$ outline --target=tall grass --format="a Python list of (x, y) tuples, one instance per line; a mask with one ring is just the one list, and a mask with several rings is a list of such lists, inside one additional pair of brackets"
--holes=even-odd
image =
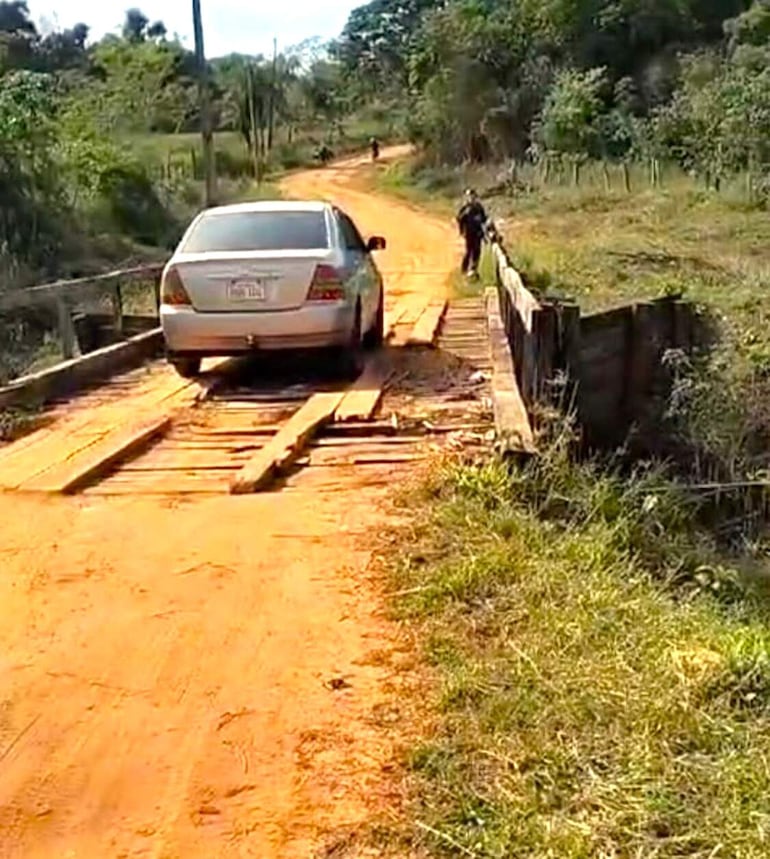
[(493, 457), (445, 465), (409, 504), (413, 520), (407, 546), (394, 568), (397, 615), (415, 632), (434, 671), (439, 725), (409, 757), (414, 799), (407, 839), (431, 855), (557, 859), (750, 858), (770, 855), (770, 603), (765, 494), (757, 511), (734, 505), (734, 521), (725, 516), (723, 505), (682, 485), (703, 479), (764, 479), (770, 454), (770, 334), (763, 301), (770, 269), (770, 223), (765, 212), (733, 191), (707, 193), (682, 174), (668, 173), (660, 189), (631, 174), (631, 190), (585, 170), (579, 187), (562, 180), (535, 187), (519, 174), (515, 184), (498, 168), (447, 170), (402, 163), (379, 175), (380, 187), (448, 213), (469, 184), (480, 190), (519, 268), (542, 293), (576, 299), (586, 310), (676, 292), (705, 305), (722, 321), (723, 344), (712, 355), (694, 362), (678, 355), (668, 427), (691, 453), (691, 473), (673, 482), (669, 465), (611, 460), (574, 461), (568, 422), (562, 424), (527, 466), (511, 466)]
[(599, 857), (764, 857), (770, 848), (770, 614), (757, 568), (750, 584), (744, 562), (727, 561), (698, 523), (694, 505), (652, 468), (625, 477), (597, 463), (572, 463), (562, 437), (526, 468), (510, 467), (496, 459), (444, 466), (409, 511), (419, 519), (394, 574), (398, 616), (415, 630), (437, 679), (433, 705), (441, 715), (440, 727), (409, 755), (414, 798), (409, 839), (434, 855), (584, 859)]

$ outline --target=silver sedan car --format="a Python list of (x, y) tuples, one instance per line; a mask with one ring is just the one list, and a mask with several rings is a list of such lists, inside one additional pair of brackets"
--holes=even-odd
[(333, 205), (322, 202), (258, 202), (206, 209), (193, 220), (162, 274), (160, 317), (169, 360), (184, 377), (197, 375), (203, 357), (241, 354), (259, 350), (322, 348), (335, 350), (347, 373), (359, 370), (362, 348), (380, 346), (384, 335), (384, 300), (382, 279), (371, 253), (385, 248), (385, 240), (376, 236), (365, 242), (350, 217)]

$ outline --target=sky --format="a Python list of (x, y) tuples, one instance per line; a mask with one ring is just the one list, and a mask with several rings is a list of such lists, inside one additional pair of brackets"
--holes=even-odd
[[(244, 0), (201, 0), (204, 28), (204, 43), (207, 56), (211, 58), (234, 52), (253, 54), (271, 54), (274, 35), (278, 40), (279, 51), (297, 44), (306, 39), (318, 36), (326, 40), (339, 34), (351, 10), (367, 0), (273, 0), (269, 2), (248, 2)], [(170, 34), (177, 33), (185, 44), (192, 48), (191, 0), (168, 0), (152, 3), (148, 0), (103, 0), (28, 0), (31, 18), (44, 30), (52, 25), (57, 29), (70, 27), (79, 22), (89, 25), (91, 39), (98, 39), (106, 33), (119, 31), (126, 9), (136, 5), (152, 21), (162, 19)]]

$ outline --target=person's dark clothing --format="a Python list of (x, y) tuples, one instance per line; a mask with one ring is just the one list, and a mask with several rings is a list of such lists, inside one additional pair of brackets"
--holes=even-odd
[(464, 237), (470, 235), (477, 236), (480, 240), (483, 239), (487, 216), (483, 206), (479, 201), (473, 200), (463, 205), (460, 210), (457, 217), (457, 221), (460, 232)]
[(464, 273), (475, 271), (479, 263), (487, 218), (486, 213), (481, 203), (477, 201), (472, 201), (463, 205), (458, 213), (457, 220), (460, 233), (465, 240), (466, 250), (463, 258), (462, 269)]
[(379, 146), (379, 141), (373, 140), (370, 145), (371, 148), (371, 152), (373, 160), (377, 160), (379, 156), (380, 147)]
[(473, 235), (465, 235), (465, 241), (466, 247), (462, 264), (462, 271), (466, 274), (477, 271), (481, 255), (482, 237)]

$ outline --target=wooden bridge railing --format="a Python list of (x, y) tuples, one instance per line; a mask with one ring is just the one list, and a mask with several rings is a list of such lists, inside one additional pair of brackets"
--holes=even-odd
[(22, 311), (26, 308), (47, 308), (54, 311), (64, 358), (69, 359), (76, 355), (77, 339), (72, 315), (78, 305), (90, 300), (108, 298), (110, 302), (113, 328), (118, 337), (124, 337), (125, 304), (123, 288), (128, 285), (146, 282), (151, 283), (154, 312), (158, 309), (160, 276), (164, 267), (162, 263), (152, 263), (125, 269), (117, 270), (100, 275), (69, 280), (63, 280), (23, 289), (10, 290), (0, 294), (0, 316)]
[(514, 365), (514, 371), (523, 402), (536, 425), (538, 403), (556, 404), (576, 414), (585, 440), (600, 447), (623, 444), (634, 427), (641, 432), (659, 425), (666, 411), (672, 383), (671, 362), (665, 359), (673, 350), (688, 354), (710, 343), (715, 333), (697, 307), (675, 295), (654, 300), (633, 302), (598, 313), (583, 314), (578, 305), (536, 296), (527, 288), (499, 239), (492, 243), (499, 306)]
[(569, 372), (574, 367), (577, 359), (576, 350), (580, 316), (579, 307), (571, 304), (558, 304), (537, 298), (526, 286), (520, 274), (514, 267), (502, 242), (498, 240), (492, 244), (498, 297), (501, 314), (512, 353), (517, 381), (524, 402), (530, 411), (537, 402), (548, 398), (548, 388), (558, 370)]

